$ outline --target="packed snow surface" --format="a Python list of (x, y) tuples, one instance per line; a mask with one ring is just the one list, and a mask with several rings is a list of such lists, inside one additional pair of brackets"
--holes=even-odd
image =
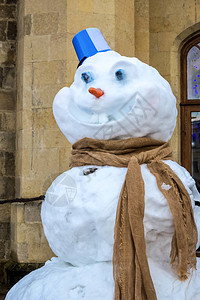
[[(160, 140), (168, 141), (170, 139), (175, 127), (177, 111), (176, 110), (176, 100), (168, 82), (153, 68), (135, 58), (124, 57), (113, 51), (107, 51), (109, 52), (99, 53), (85, 60), (82, 66), (77, 69), (73, 83), (70, 88), (65, 87), (59, 92), (55, 98), (53, 107), (54, 115), (58, 125), (71, 144), (84, 137), (88, 137), (98, 139), (119, 139), (123, 138), (148, 136)], [(99, 99), (87, 91), (92, 87), (103, 90), (104, 94)]]
[[(92, 166), (96, 171), (88, 175), (83, 175), (89, 167), (74, 168), (60, 175), (53, 183), (47, 192), (45, 201), (42, 206), (42, 218), (45, 234), (53, 251), (59, 257), (47, 262), (45, 266), (33, 272), (20, 281), (8, 294), (6, 300), (33, 300), (37, 299), (46, 300), (82, 299), (89, 300), (113, 300), (114, 286), (112, 271), (112, 253), (114, 238), (114, 228), (116, 209), (119, 195), (126, 173), (126, 168), (104, 167)], [(145, 184), (145, 212), (144, 223), (147, 253), (151, 274), (156, 290), (158, 300), (177, 300), (184, 299), (188, 300), (199, 299), (200, 295), (200, 278), (199, 270), (193, 272), (188, 280), (184, 283), (179, 280), (170, 265), (170, 257), (171, 241), (174, 230), (172, 216), (167, 201), (157, 187), (155, 178), (144, 163), (141, 167), (142, 174)], [(171, 161), (166, 161), (183, 182), (190, 196), (198, 229), (200, 228), (200, 208), (194, 205), (194, 201), (199, 201), (199, 195), (193, 180), (187, 171), (176, 163)], [(200, 231), (198, 230), (199, 238), (197, 248), (200, 243)]]
[[(47, 191), (45, 200), (42, 205), (42, 220), (45, 234), (51, 248), (58, 257), (47, 262), (45, 266), (31, 273), (16, 284), (7, 295), (6, 300), (103, 300), (114, 300), (114, 288), (112, 259), (116, 210), (120, 193), (126, 174), (127, 169), (108, 166), (85, 166), (73, 168), (58, 176)], [(159, 140), (168, 141), (172, 135), (176, 122), (176, 100), (167, 81), (161, 77), (156, 70), (134, 58), (123, 57), (113, 51), (99, 53), (85, 60), (82, 66), (77, 69), (74, 81), (70, 88), (64, 88), (56, 95), (53, 107), (55, 118), (61, 130), (72, 144), (83, 137), (99, 139), (117, 139), (147, 136)], [(158, 300), (200, 300), (200, 264), (198, 260), (197, 271), (191, 272), (189, 279), (184, 282), (179, 281), (174, 271), (171, 267), (169, 258), (174, 227), (173, 218), (166, 199), (157, 186), (155, 177), (151, 174), (146, 165), (142, 164), (141, 171), (145, 186), (145, 206), (144, 225), (147, 257)], [(186, 170), (173, 161), (165, 161), (179, 177), (185, 186), (190, 196), (198, 231), (198, 247), (200, 243), (200, 209), (194, 202), (200, 200), (194, 181)], [(101, 97), (97, 98), (88, 91), (92, 87), (100, 92)], [(165, 191), (172, 187), (163, 182), (162, 187)]]

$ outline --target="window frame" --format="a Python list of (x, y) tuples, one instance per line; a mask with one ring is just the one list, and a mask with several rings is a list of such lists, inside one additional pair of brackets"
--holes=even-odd
[(181, 100), (180, 104), (181, 108), (181, 162), (184, 167), (191, 173), (191, 112), (195, 111), (200, 112), (200, 98), (199, 100), (195, 99), (189, 99), (188, 101), (187, 92), (187, 56), (189, 51), (195, 44), (200, 43), (200, 33), (198, 33), (198, 34), (189, 39), (183, 46), (181, 50), (180, 61), (180, 68), (181, 72), (180, 80), (181, 96)]
[(199, 100), (195, 99), (192, 99), (188, 100), (187, 95), (187, 56), (190, 49), (198, 42), (200, 43), (200, 32), (198, 35), (192, 38), (182, 47), (181, 52), (181, 105), (191, 105), (200, 104), (200, 98)]

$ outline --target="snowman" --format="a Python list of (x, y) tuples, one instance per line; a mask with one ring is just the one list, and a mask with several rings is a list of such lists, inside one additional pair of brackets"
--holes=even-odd
[(98, 29), (90, 28), (78, 33), (72, 40), (80, 62), (75, 75), (73, 84), (60, 90), (56, 96), (53, 105), (54, 116), (60, 129), (72, 145), (72, 156), (69, 170), (58, 176), (49, 188), (42, 206), (41, 216), (45, 234), (51, 248), (57, 256), (48, 261), (43, 267), (31, 273), (18, 282), (7, 294), (6, 300), (81, 300), (132, 300), (136, 299), (161, 300), (200, 299), (200, 266), (194, 252), (200, 246), (200, 210), (194, 201), (200, 201), (200, 197), (194, 181), (186, 170), (173, 161), (168, 143), (176, 126), (176, 100), (168, 83), (155, 69), (134, 58), (125, 57), (111, 50)]

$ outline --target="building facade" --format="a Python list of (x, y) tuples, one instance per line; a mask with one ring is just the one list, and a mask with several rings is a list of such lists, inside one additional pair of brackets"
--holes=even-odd
[[(191, 109), (187, 108), (192, 104), (184, 96), (187, 79), (187, 51), (200, 42), (200, 0), (123, 0), (17, 0), (0, 0), (0, 167), (0, 256), (1, 270), (7, 260), (25, 264), (33, 263), (43, 263), (50, 258), (53, 254), (49, 247), (43, 232), (40, 216), (41, 201), (34, 201), (34, 198), (44, 195), (51, 182), (61, 173), (67, 170), (71, 146), (59, 129), (52, 114), (52, 103), (55, 95), (62, 87), (71, 85), (78, 62), (71, 42), (74, 35), (82, 29), (90, 27), (98, 27), (112, 49), (126, 56), (134, 56), (156, 68), (160, 73), (170, 84), (177, 99), (178, 118), (176, 128), (170, 143), (173, 148), (175, 160), (180, 163), (182, 158), (183, 164), (190, 167), (191, 163), (188, 159), (188, 152), (185, 145), (191, 149), (191, 135), (190, 128), (195, 126), (191, 124), (190, 112), (200, 110), (197, 97)], [(18, 197), (22, 202), (6, 203), (1, 202)], [(24, 198), (29, 199), (29, 202), (23, 202)]]

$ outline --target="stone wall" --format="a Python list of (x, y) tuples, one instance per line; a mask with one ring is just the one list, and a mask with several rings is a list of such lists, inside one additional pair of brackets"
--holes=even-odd
[(44, 262), (54, 255), (50, 248), (48, 247), (41, 222), (41, 218), (40, 214), (41, 208), (41, 202), (35, 202), (25, 203), (11, 204), (11, 213), (12, 217), (11, 224), (11, 255), (13, 260), (18, 262), (25, 263), (31, 262), (32, 263), (37, 263)]
[[(68, 163), (71, 147), (69, 143), (60, 131), (54, 119), (52, 112), (52, 105), (55, 94), (63, 87), (71, 84), (77, 67), (78, 61), (72, 45), (72, 37), (81, 30), (88, 27), (99, 27), (112, 49), (116, 49), (125, 55), (134, 55), (134, 6), (132, 0), (121, 1), (73, 0), (60, 0), (56, 1), (42, 0), (20, 0), (18, 10), (18, 36), (17, 101), (16, 144), (16, 197), (33, 198), (45, 193), (48, 187), (57, 176), (68, 169)], [(27, 221), (24, 214), (23, 221), (18, 222), (18, 213), (26, 210), (26, 204), (12, 204), (11, 217), (11, 243), (12, 255), (18, 262), (43, 262), (52, 255), (47, 242), (42, 234), (41, 223), (37, 220)], [(35, 210), (40, 211), (36, 202), (30, 207), (30, 213)], [(124, 37), (124, 43), (120, 43), (122, 34)], [(32, 236), (34, 242), (30, 241)]]
[[(16, 72), (15, 68), (16, 62), (16, 37), (17, 33), (16, 18), (16, 0), (1, 0), (0, 3), (0, 201), (6, 199), (14, 198), (15, 194), (15, 111), (16, 89), (16, 78), (15, 74)], [(0, 205), (0, 261), (4, 261), (10, 257), (10, 205)]]

